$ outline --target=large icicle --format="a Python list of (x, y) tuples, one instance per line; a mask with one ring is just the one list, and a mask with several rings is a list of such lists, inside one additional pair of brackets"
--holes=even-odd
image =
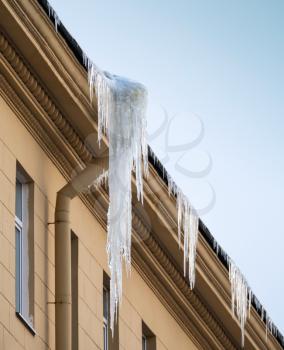
[(231, 285), (231, 302), (232, 312), (237, 318), (240, 324), (241, 330), (241, 335), (242, 347), (244, 347), (244, 330), (247, 318), (249, 314), (251, 307), (251, 302), (252, 292), (246, 280), (241, 272), (234, 262), (230, 258), (229, 263), (229, 278)]
[(93, 91), (95, 87), (98, 109), (98, 138), (100, 142), (105, 132), (109, 141), (109, 170), (108, 174), (109, 188), (108, 230), (107, 245), (108, 261), (111, 273), (110, 294), (110, 306), (111, 328), (113, 330), (115, 315), (122, 296), (122, 260), (125, 261), (127, 272), (131, 267), (131, 242), (132, 220), (132, 201), (131, 180), (132, 170), (135, 171), (136, 178), (137, 198), (143, 202), (143, 172), (148, 175), (148, 146), (146, 140), (146, 112), (147, 92), (143, 85), (99, 70), (85, 55), (84, 63), (88, 69), (88, 77), (91, 101), (93, 97)]
[(184, 236), (184, 274), (186, 277), (187, 269), (188, 264), (188, 276), (189, 280), (190, 288), (193, 289), (195, 284), (195, 269), (196, 253), (198, 238), (198, 227), (199, 219), (196, 211), (190, 203), (188, 199), (181, 190), (174, 182), (172, 178), (168, 174), (168, 187), (169, 195), (174, 194), (176, 197), (176, 201), (178, 216), (178, 233), (179, 245), (181, 245), (181, 233), (183, 230)]

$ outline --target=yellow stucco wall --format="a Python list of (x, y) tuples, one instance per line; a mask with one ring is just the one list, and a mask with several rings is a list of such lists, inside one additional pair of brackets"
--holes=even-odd
[[(54, 304), (47, 304), (54, 301), (54, 226), (46, 224), (53, 221), (56, 192), (64, 185), (65, 181), (54, 165), (31, 135), (4, 101), (0, 97), (0, 350), (12, 350), (25, 349), (30, 350), (55, 349), (55, 319)], [(103, 269), (108, 273), (106, 251), (106, 233), (84, 205), (78, 198), (72, 202), (71, 215), (71, 226), (79, 240), (79, 349), (85, 350), (102, 349), (103, 341), (102, 314), (102, 301)], [(168, 312), (137, 272), (133, 268), (130, 279), (124, 278), (124, 291), (122, 308), (120, 309), (119, 326), (120, 349), (129, 350), (141, 350), (142, 318), (156, 336), (158, 350), (185, 350), (196, 349), (191, 341)], [(32, 336), (30, 332), (15, 315), (15, 234), (14, 223), (16, 160), (21, 164), (34, 181), (35, 185), (35, 228), (34, 232), (35, 272), (35, 325), (36, 336)]]

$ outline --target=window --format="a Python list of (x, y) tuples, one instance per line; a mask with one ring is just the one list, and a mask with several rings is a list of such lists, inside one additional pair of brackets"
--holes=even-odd
[(71, 273), (72, 295), (72, 350), (78, 350), (78, 239), (76, 235), (72, 232), (71, 233)]
[(109, 327), (109, 292), (104, 286), (103, 291), (103, 332), (104, 346), (104, 350), (108, 350), (108, 345)]
[(144, 322), (142, 322), (142, 350), (156, 350), (156, 338), (152, 331), (150, 330)]
[[(118, 322), (119, 321), (115, 322), (114, 329), (114, 333), (113, 337), (112, 335), (110, 327), (110, 302), (109, 283), (110, 281), (108, 276), (104, 273), (103, 297), (103, 342), (104, 346), (103, 349), (106, 350), (118, 350), (119, 348), (119, 331)], [(118, 316), (117, 319), (118, 321)]]
[(147, 337), (144, 335), (142, 335), (142, 350), (147, 350)]
[(33, 235), (34, 225), (33, 213), (34, 205), (33, 183), (23, 169), (17, 164), (16, 189), (15, 216), (16, 262), (16, 314), (27, 326), (34, 334), (33, 326), (34, 320), (34, 239)]

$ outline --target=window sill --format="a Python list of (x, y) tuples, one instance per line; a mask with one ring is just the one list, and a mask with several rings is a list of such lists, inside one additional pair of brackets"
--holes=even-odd
[(36, 333), (34, 329), (24, 317), (18, 312), (16, 312), (16, 314), (17, 318), (21, 321), (30, 332), (34, 337), (36, 334)]

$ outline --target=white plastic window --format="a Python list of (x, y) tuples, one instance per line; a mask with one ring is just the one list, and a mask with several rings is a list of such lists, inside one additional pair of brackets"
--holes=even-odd
[(27, 182), (23, 175), (24, 174), (17, 174), (16, 185), (15, 232), (16, 237), (16, 312), (31, 329), (33, 329), (33, 246), (32, 233), (33, 225), (31, 221), (31, 214), (30, 210), (34, 208), (31, 204), (33, 197), (31, 193), (31, 185)]

